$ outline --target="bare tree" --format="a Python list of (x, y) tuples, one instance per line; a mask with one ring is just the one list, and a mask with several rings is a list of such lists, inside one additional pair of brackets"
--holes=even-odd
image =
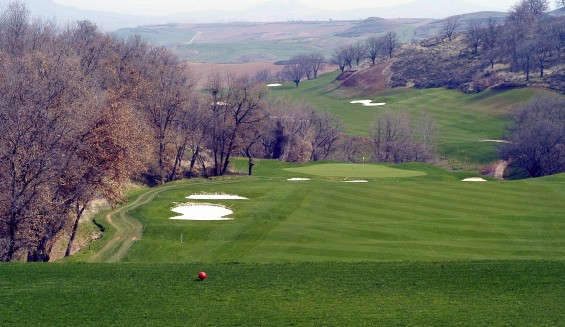
[(5, 11), (0, 14), (0, 44), (2, 44), (2, 48), (10, 54), (14, 56), (19, 56), (23, 55), (27, 41), (26, 39), (29, 35), (28, 30), (30, 27), (30, 21), (31, 13), (22, 2), (10, 2)]
[(188, 105), (187, 110), (183, 110), (175, 123), (176, 134), (174, 133), (176, 137), (173, 142), (175, 147), (175, 157), (173, 169), (171, 171), (168, 180), (174, 180), (178, 178), (178, 175), (182, 173), (182, 164), (189, 153), (189, 163), (187, 174), (189, 178), (193, 177), (194, 168), (204, 142), (206, 135), (207, 127), (207, 123), (209, 119), (209, 112), (204, 100), (200, 97), (194, 96)]
[(533, 48), (534, 46), (534, 54), (537, 61), (540, 72), (540, 77), (544, 77), (545, 67), (547, 61), (552, 54), (555, 47), (555, 42), (554, 31), (552, 28), (551, 22), (540, 22), (540, 26), (538, 28), (535, 32), (534, 40)]
[(560, 58), (562, 50), (565, 45), (565, 17), (558, 17), (550, 19), (543, 24), (547, 24), (550, 31), (549, 35), (553, 46), (557, 53), (557, 57)]
[(484, 35), (483, 31), (484, 29), (480, 23), (472, 22), (468, 24), (467, 28), (467, 32), (465, 36), (465, 38), (467, 45), (473, 49), (473, 54), (477, 54), (479, 50), (479, 48), (483, 41)]
[(272, 72), (268, 69), (264, 68), (255, 73), (255, 80), (259, 83), (264, 83), (269, 82), (273, 80), (273, 76)]
[(300, 54), (295, 56), (286, 61), (283, 69), (283, 73), (287, 78), (295, 83), (296, 87), (298, 87), (301, 80), (308, 74), (309, 68), (307, 58), (304, 54)]
[(327, 112), (321, 113), (315, 108), (310, 105), (301, 103), (294, 103), (280, 99), (275, 99), (268, 108), (269, 118), (268, 123), (265, 127), (264, 137), (261, 141), (264, 151), (263, 155), (268, 158), (292, 162), (304, 162), (328, 159), (338, 150), (342, 127), (339, 121)]
[(400, 40), (397, 33), (394, 31), (393, 31), (386, 33), (382, 38), (382, 43), (384, 48), (387, 52), (390, 59), (393, 57), (394, 52), (400, 45)]
[(229, 73), (223, 76), (216, 74), (208, 81), (207, 90), (211, 105), (211, 120), (208, 131), (208, 147), (212, 153), (214, 164), (213, 174), (217, 176), (226, 174), (229, 166), (232, 155), (237, 154), (245, 144), (245, 131), (268, 117), (264, 112), (266, 91), (265, 87), (255, 83), (247, 76), (239, 76)]
[(351, 45), (350, 47), (350, 51), (355, 62), (356, 66), (359, 66), (361, 61), (365, 56), (365, 52), (366, 52), (364, 44), (360, 42), (356, 42), (356, 43)]
[(483, 31), (484, 39), (483, 37), (485, 47), (487, 52), (489, 62), (491, 66), (491, 69), (494, 68), (494, 64), (496, 60), (498, 51), (497, 49), (499, 42), (501, 31), (500, 27), (496, 24), (495, 20), (491, 17), (488, 21)]
[(448, 38), (449, 42), (451, 42), (453, 38), (454, 35), (459, 27), (460, 23), (460, 16), (451, 16), (446, 19), (443, 26), (443, 31), (444, 35)]
[(375, 35), (371, 35), (373, 36), (368, 37), (365, 43), (366, 54), (371, 61), (373, 66), (374, 65), (375, 65), (377, 59), (383, 50), (384, 46), (383, 45), (383, 40)]
[(558, 8), (565, 8), (565, 0), (555, 0), (555, 3)]
[(333, 63), (334, 63), (339, 66), (340, 69), (342, 73), (343, 73), (348, 62), (348, 52), (346, 47), (342, 46), (334, 50), (334, 52), (332, 58)]
[(313, 74), (313, 79), (317, 79), (319, 71), (325, 68), (326, 60), (322, 53), (310, 53), (308, 57), (308, 62), (311, 68), (309, 69)]
[(510, 161), (511, 166), (523, 172), (529, 177), (536, 177), (565, 172), (565, 101), (561, 98), (537, 98), (530, 103), (518, 109), (514, 115), (514, 124), (508, 128), (508, 143), (502, 145), (500, 150), (501, 158)]
[(509, 9), (508, 21), (520, 22), (525, 23), (531, 23), (536, 21), (540, 19), (543, 13), (548, 10), (549, 6), (549, 0), (521, 0), (520, 2), (511, 7), (510, 11)]
[(194, 81), (187, 70), (187, 66), (168, 50), (161, 47), (152, 47), (146, 55), (146, 62), (141, 71), (144, 89), (139, 94), (138, 102), (140, 111), (144, 114), (149, 124), (153, 128), (158, 162), (158, 183), (161, 184), (167, 181), (168, 171), (173, 168), (171, 164), (173, 160), (170, 156), (169, 149), (175, 137), (174, 125), (183, 111), (188, 109), (192, 95), (192, 90)]
[(372, 125), (370, 132), (371, 138), (373, 145), (373, 157), (375, 161), (393, 162), (397, 163), (414, 161), (427, 162), (433, 161), (435, 157), (435, 148), (437, 140), (437, 130), (435, 122), (431, 115), (425, 114), (413, 121), (410, 114), (406, 112), (381, 111), (377, 115)]
[(312, 152), (311, 159), (312, 161), (325, 160), (329, 158), (336, 150), (338, 145), (338, 140), (341, 138), (342, 128), (340, 121), (331, 115), (326, 111), (322, 113), (315, 111), (312, 114), (311, 119), (312, 129), (314, 133), (312, 139)]

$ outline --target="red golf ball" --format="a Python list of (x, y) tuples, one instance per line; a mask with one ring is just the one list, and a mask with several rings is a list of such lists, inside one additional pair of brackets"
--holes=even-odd
[(198, 277), (201, 281), (202, 280), (206, 279), (207, 276), (205, 272), (199, 272)]

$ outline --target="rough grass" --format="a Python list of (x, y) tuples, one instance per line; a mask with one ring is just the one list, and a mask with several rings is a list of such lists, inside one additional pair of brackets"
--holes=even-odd
[[(565, 263), (546, 261), (480, 261), (474, 262), (423, 263), (419, 262), (364, 263), (218, 264), (53, 264), (0, 264), (0, 326), (279, 326), (559, 326), (565, 321), (563, 302), (565, 295)], [(196, 280), (196, 273), (205, 270), (209, 278), (202, 282)]]

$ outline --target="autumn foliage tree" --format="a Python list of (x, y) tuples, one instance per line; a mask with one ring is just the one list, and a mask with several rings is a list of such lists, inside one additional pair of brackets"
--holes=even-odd
[(92, 47), (81, 47), (67, 36), (71, 34), (97, 37), (97, 32), (80, 33), (72, 27), (62, 31), (49, 22), (39, 21), (30, 22), (28, 10), (20, 3), (12, 3), (0, 17), (0, 261), (24, 260), (33, 261), (48, 261), (55, 237), (63, 230), (72, 228), (70, 245), (76, 231), (76, 222), (94, 197), (100, 195), (117, 201), (124, 183), (134, 174), (143, 169), (146, 156), (144, 141), (144, 130), (124, 93), (125, 89), (107, 89), (100, 78), (115, 70), (107, 69), (111, 61), (92, 54)]

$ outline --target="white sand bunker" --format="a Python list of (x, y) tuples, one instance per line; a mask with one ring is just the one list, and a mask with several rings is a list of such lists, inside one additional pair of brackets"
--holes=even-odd
[(361, 104), (364, 106), (383, 106), (387, 104), (385, 103), (373, 103), (373, 100), (356, 100), (349, 103), (354, 104)]
[(185, 198), (189, 199), (208, 200), (247, 200), (248, 198), (236, 195), (224, 194), (193, 194)]
[(510, 143), (510, 142), (506, 140), (492, 139), (485, 139), (480, 141), (481, 142), (486, 142), (503, 143)]
[(226, 217), (234, 212), (222, 206), (217, 205), (205, 204), (186, 204), (188, 205), (179, 206), (171, 209), (172, 211), (183, 215), (170, 218), (172, 220), (184, 220), (207, 221), (212, 221), (233, 220), (233, 218)]
[(478, 177), (473, 177), (471, 178), (467, 178), (462, 180), (462, 181), (467, 182), (486, 182), (486, 180), (482, 178)]
[(272, 84), (267, 84), (267, 87), (277, 87), (283, 85), (278, 83), (274, 83)]
[(345, 180), (341, 182), (348, 183), (368, 183), (368, 181), (366, 180)]
[(308, 181), (312, 179), (307, 178), (291, 178), (286, 180), (291, 181)]

